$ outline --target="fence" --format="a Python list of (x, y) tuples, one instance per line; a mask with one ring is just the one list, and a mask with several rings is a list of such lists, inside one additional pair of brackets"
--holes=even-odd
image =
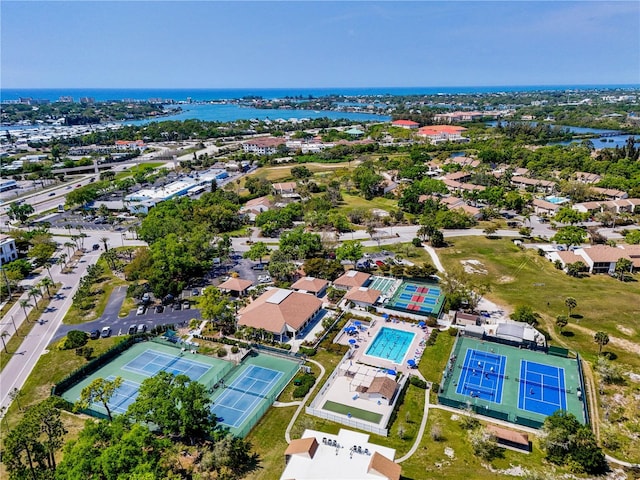
[[(581, 399), (583, 404), (584, 418), (585, 423), (588, 425), (590, 424), (590, 418), (588, 408), (587, 393), (585, 387), (585, 385), (582, 368), (582, 360), (580, 355), (576, 352), (577, 358), (578, 368), (579, 374), (580, 386), (582, 393), (582, 397)], [(595, 391), (590, 393), (595, 394)]]
[(566, 348), (555, 346), (549, 346), (548, 349), (548, 354), (566, 358), (569, 356), (569, 350)]
[(309, 406), (304, 409), (306, 413), (320, 418), (330, 420), (337, 423), (368, 432), (384, 436), (388, 436), (388, 430), (370, 423), (361, 421), (352, 417), (350, 418), (341, 415), (337, 415), (324, 410), (317, 409)]
[(473, 412), (481, 415), (530, 427), (538, 429), (542, 427), (543, 423), (539, 421), (527, 418), (515, 416), (515, 415), (511, 418), (509, 414), (505, 412), (501, 412), (490, 408), (486, 405), (479, 405), (463, 402), (438, 395), (438, 400), (440, 404), (463, 410), (472, 409)]
[(116, 356), (141, 339), (134, 337), (127, 337), (127, 338), (102, 354), (76, 370), (52, 387), (51, 391), (51, 395), (55, 395), (59, 396), (65, 391), (72, 387), (96, 371), (107, 363)]

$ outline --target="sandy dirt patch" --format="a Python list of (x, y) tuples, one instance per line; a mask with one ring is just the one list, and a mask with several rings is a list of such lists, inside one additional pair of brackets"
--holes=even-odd
[(635, 331), (632, 329), (619, 324), (615, 326), (619, 331), (625, 335), (630, 336), (631, 336), (635, 335)]
[(488, 272), (484, 266), (480, 261), (472, 259), (465, 260), (460, 261), (462, 265), (465, 272), (471, 274), (476, 274), (487, 275)]

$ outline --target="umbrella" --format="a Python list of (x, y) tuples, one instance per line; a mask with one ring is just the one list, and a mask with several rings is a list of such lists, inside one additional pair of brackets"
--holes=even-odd
[(348, 343), (352, 345), (356, 344), (356, 340), (354, 339), (349, 339)]
[(386, 319), (390, 317), (389, 316), (387, 313), (383, 313), (382, 318)]
[(424, 327), (426, 325), (424, 321), (420, 321), (418, 324), (419, 327)]
[(407, 361), (408, 365), (413, 366), (415, 366), (415, 360), (411, 359), (410, 359)]
[(392, 369), (388, 369), (387, 372), (387, 374), (392, 375), (396, 376), (395, 375), (397, 374), (395, 370)]
[(354, 324), (356, 326), (360, 326), (361, 324), (361, 322), (359, 321), (355, 321)]

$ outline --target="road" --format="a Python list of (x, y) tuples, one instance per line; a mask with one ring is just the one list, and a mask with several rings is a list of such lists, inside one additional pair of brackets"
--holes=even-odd
[[(0, 407), (10, 405), (9, 393), (15, 388), (21, 389), (39, 359), (56, 336), (56, 333), (62, 324), (62, 321), (71, 305), (73, 297), (78, 287), (80, 278), (85, 274), (88, 266), (96, 263), (102, 251), (90, 251), (83, 256), (72, 273), (62, 273), (59, 266), (54, 266), (51, 270), (53, 281), (62, 285), (58, 294), (51, 299), (47, 312), (42, 315), (41, 322), (34, 325), (31, 331), (24, 339), (18, 350), (0, 374)], [(116, 232), (91, 232), (86, 240), (86, 245), (98, 243), (101, 237), (106, 236), (117, 246), (124, 241), (125, 245), (141, 245), (145, 243), (137, 240), (124, 240), (120, 233)], [(20, 307), (15, 305), (3, 319), (3, 324), (7, 325), (9, 316), (13, 315), (17, 327), (24, 321), (24, 313)], [(55, 235), (69, 233), (63, 229), (52, 231), (55, 240), (60, 241)], [(13, 334), (13, 327), (7, 329), (8, 333)], [(37, 283), (38, 278), (32, 280)]]

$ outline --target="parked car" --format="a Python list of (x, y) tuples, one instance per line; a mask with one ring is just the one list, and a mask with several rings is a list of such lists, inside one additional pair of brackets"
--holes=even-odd
[(176, 310), (181, 310), (181, 308), (182, 308), (180, 303), (176, 303), (173, 305), (173, 309)]
[(111, 327), (107, 326), (106, 326), (102, 328), (101, 332), (101, 336), (102, 338), (106, 338), (110, 336), (111, 334)]
[(96, 329), (94, 330), (92, 330), (89, 335), (91, 339), (98, 339), (100, 336), (100, 330)]
[(199, 291), (197, 288), (194, 288), (192, 291), (192, 296), (198, 296), (200, 292)]
[(146, 307), (142, 305), (141, 305), (137, 308), (136, 315), (143, 315), (146, 311)]
[(155, 308), (155, 313), (160, 314), (158, 313), (163, 313), (164, 309), (165, 308), (161, 305), (157, 305)]
[(99, 249), (100, 247), (100, 245), (98, 244), (93, 244), (92, 248), (93, 248), (94, 251)]
[(144, 293), (141, 298), (141, 301), (146, 304), (150, 302), (151, 301), (151, 297), (149, 293)]
[(190, 303), (187, 301), (185, 301), (184, 303), (183, 301), (182, 308), (185, 310), (190, 309)]
[(147, 330), (147, 326), (144, 324), (139, 324), (137, 327), (137, 333), (145, 333)]
[(135, 324), (131, 324), (128, 330), (128, 334), (131, 335), (135, 334), (137, 330), (137, 326)]

